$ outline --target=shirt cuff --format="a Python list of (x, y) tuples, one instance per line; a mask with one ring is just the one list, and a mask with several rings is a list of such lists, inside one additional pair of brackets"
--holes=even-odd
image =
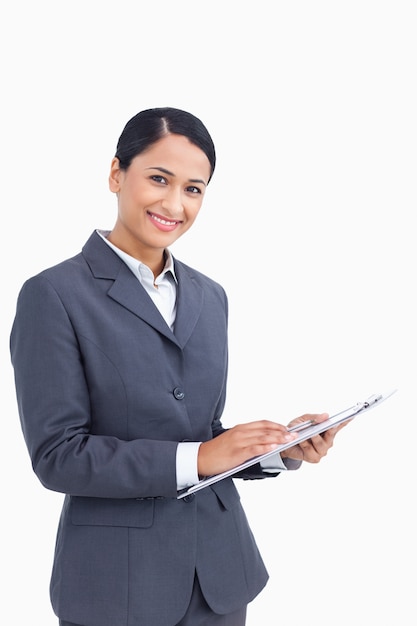
[(280, 454), (276, 453), (260, 461), (260, 464), (264, 472), (275, 473), (278, 471), (297, 470), (301, 465), (303, 461), (289, 458), (282, 459)]
[(282, 456), (278, 453), (270, 456), (260, 461), (261, 466), (263, 471), (269, 473), (274, 473), (282, 471), (286, 471), (288, 469), (281, 457)]
[(201, 442), (180, 442), (177, 447), (176, 456), (176, 471), (177, 489), (178, 491), (189, 487), (195, 484), (199, 481), (197, 460), (198, 452)]
[(298, 460), (286, 457), (284, 460), (287, 470), (297, 470), (302, 464), (302, 460)]

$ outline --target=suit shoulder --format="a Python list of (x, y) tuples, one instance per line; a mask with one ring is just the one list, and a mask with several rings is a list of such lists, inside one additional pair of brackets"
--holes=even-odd
[(198, 284), (202, 287), (210, 288), (217, 291), (221, 293), (225, 296), (226, 295), (224, 287), (220, 283), (203, 273), (182, 262), (175, 259), (175, 268), (177, 272), (178, 268), (188, 275), (190, 279), (196, 280)]
[(94, 232), (81, 251), (72, 256), (44, 269), (38, 273), (28, 278), (25, 282), (23, 286), (27, 284), (38, 284), (44, 281), (54, 284), (65, 284), (66, 281), (77, 280), (83, 272), (88, 271), (88, 263), (84, 254), (84, 250), (89, 247), (94, 247), (94, 244), (99, 240), (99, 236)]
[(49, 267), (26, 279), (21, 288), (20, 293), (27, 291), (42, 289), (42, 285), (50, 284), (57, 292), (61, 291), (64, 286), (69, 286), (78, 282), (81, 276), (86, 270), (86, 264), (80, 252), (73, 257), (69, 258)]

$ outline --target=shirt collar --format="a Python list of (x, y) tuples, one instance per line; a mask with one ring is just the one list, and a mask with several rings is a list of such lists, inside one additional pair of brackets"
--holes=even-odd
[[(111, 231), (97, 229), (97, 232), (110, 248), (112, 248), (117, 255), (124, 261), (135, 275), (136, 277), (140, 278), (140, 266), (149, 269), (144, 263), (128, 254), (116, 246), (107, 239)], [(172, 255), (168, 248), (164, 249), (165, 259), (165, 264), (162, 271), (158, 277), (163, 278), (169, 271), (177, 284), (178, 282), (175, 272), (173, 256)]]

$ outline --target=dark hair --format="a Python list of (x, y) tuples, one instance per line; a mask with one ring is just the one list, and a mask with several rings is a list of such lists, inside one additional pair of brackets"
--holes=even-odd
[(163, 137), (169, 134), (178, 134), (186, 137), (206, 154), (211, 166), (210, 180), (215, 169), (216, 157), (214, 144), (208, 131), (200, 119), (190, 113), (179, 109), (167, 107), (143, 110), (130, 119), (125, 126), (119, 138), (115, 155), (119, 160), (121, 169), (127, 170), (133, 158), (144, 151)]

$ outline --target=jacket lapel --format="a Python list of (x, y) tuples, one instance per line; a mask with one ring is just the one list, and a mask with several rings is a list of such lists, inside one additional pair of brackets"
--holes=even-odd
[(193, 330), (200, 314), (203, 302), (203, 293), (201, 288), (197, 285), (190, 272), (189, 268), (185, 268), (181, 263), (175, 261), (175, 269), (178, 280), (177, 305), (176, 319), (173, 334), (144, 288), (126, 265), (95, 231), (82, 249), (83, 255), (92, 273), (96, 279), (105, 279), (114, 281), (107, 292), (108, 296), (146, 322), (156, 330), (181, 347), (185, 345)]
[(174, 329), (175, 335), (181, 348), (185, 345), (193, 331), (202, 311), (204, 294), (202, 289), (195, 279), (190, 268), (175, 260), (175, 272), (178, 280), (177, 305), (176, 319)]
[(120, 268), (120, 272), (113, 284), (108, 291), (108, 296), (130, 311), (135, 315), (139, 317), (155, 329), (173, 341), (175, 341), (175, 337), (156, 307), (152, 300), (138, 280), (127, 266), (122, 261), (123, 267)]

